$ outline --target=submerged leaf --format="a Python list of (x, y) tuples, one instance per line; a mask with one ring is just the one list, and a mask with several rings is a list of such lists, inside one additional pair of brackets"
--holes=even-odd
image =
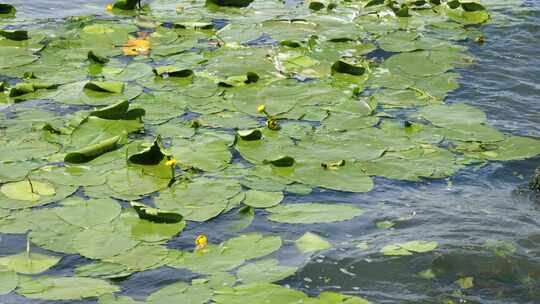
[(327, 249), (331, 247), (330, 243), (318, 235), (314, 233), (310, 232), (306, 232), (304, 235), (295, 241), (296, 246), (301, 252), (306, 253), (315, 252)]
[(363, 210), (351, 205), (341, 204), (308, 203), (297, 203), (293, 204), (283, 205), (267, 209), (270, 213), (269, 220), (286, 223), (299, 224), (326, 223), (349, 220), (362, 214)]

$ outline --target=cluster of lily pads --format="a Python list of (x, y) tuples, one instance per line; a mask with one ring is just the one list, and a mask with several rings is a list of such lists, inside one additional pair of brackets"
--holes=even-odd
[[(315, 188), (364, 193), (374, 189), (374, 177), (410, 181), (451, 176), (467, 165), (529, 158), (540, 154), (540, 140), (501, 133), (487, 124), (483, 111), (463, 103), (445, 104), (445, 97), (459, 86), (455, 69), (471, 66), (476, 61), (461, 43), (469, 39), (483, 41), (469, 26), (488, 22), (491, 16), (481, 3), (466, 0), (372, 1), (309, 1), (292, 6), (276, 0), (154, 1), (139, 8), (138, 1), (121, 0), (107, 8), (109, 17), (72, 17), (50, 27), (17, 23), (15, 7), (0, 3), (0, 139), (0, 233), (28, 234), (29, 245), (61, 254), (78, 254), (93, 261), (76, 268), (74, 277), (36, 276), (57, 264), (61, 256), (30, 251), (0, 258), (0, 295), (14, 291), (30, 299), (65, 300), (99, 296), (99, 303), (140, 303), (125, 296), (113, 296), (120, 288), (106, 280), (164, 266), (185, 269), (203, 275), (189, 283), (179, 282), (152, 293), (145, 303), (369, 303), (362, 298), (325, 291), (316, 298), (273, 283), (291, 276), (297, 270), (266, 257), (281, 248), (281, 237), (250, 232), (200, 249), (179, 250), (167, 248), (166, 243), (181, 232), (188, 221), (204, 222), (229, 212), (244, 217), (246, 228), (254, 216), (253, 209), (265, 209), (269, 221), (293, 224), (326, 223), (351, 219), (363, 213), (357, 206), (322, 202), (282, 204), (285, 193), (307, 195)], [(433, 241), (416, 240), (381, 247), (381, 255), (409, 255), (431, 251), (439, 245)], [(330, 248), (329, 242), (309, 231), (295, 243), (302, 252), (314, 252)]]

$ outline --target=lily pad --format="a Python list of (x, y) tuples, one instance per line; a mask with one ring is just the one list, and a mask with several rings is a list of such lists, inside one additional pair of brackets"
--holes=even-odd
[(62, 202), (60, 207), (54, 208), (54, 213), (69, 224), (83, 228), (90, 228), (99, 225), (108, 224), (120, 214), (121, 208), (117, 202), (111, 199), (86, 200), (74, 198), (70, 198)]
[(17, 200), (30, 201), (34, 202), (38, 201), (43, 197), (53, 197), (56, 193), (55, 189), (53, 185), (45, 182), (33, 181), (26, 179), (26, 180), (4, 184), (0, 189), (1, 192), (7, 197), (11, 199)]
[(212, 292), (209, 287), (204, 284), (198, 285), (189, 285), (183, 282), (180, 282), (167, 286), (157, 291), (149, 296), (146, 303), (155, 304), (164, 304), (180, 302), (188, 304), (200, 304), (205, 303), (212, 297)]
[(105, 281), (97, 279), (77, 277), (42, 276), (34, 278), (30, 277), (21, 277), (19, 283), (17, 293), (31, 299), (50, 300), (79, 300), (84, 298), (97, 297), (101, 295), (119, 291), (119, 288)]
[(138, 203), (134, 202), (131, 202), (131, 205), (137, 213), (141, 219), (142, 219), (157, 223), (176, 223), (180, 222), (183, 218), (181, 214), (176, 213), (158, 209), (149, 207), (143, 204)]
[(0, 257), (0, 265), (5, 267), (10, 270), (14, 271), (18, 273), (27, 274), (36, 274), (41, 273), (47, 270), (55, 265), (59, 262), (61, 258), (56, 256), (52, 256), (36, 253), (32, 253), (28, 254), (25, 252), (14, 255), (2, 257)]
[(9, 293), (15, 289), (17, 287), (18, 283), (18, 278), (17, 274), (13, 271), (12, 271), (5, 269), (0, 269), (0, 295), (4, 295)]
[(284, 266), (279, 265), (279, 261), (275, 259), (266, 259), (256, 262), (247, 264), (239, 268), (237, 272), (237, 276), (241, 282), (250, 284), (255, 283), (270, 283), (282, 280), (292, 275), (298, 270), (294, 267), (290, 267)]
[(294, 204), (282, 205), (267, 209), (271, 213), (268, 218), (272, 221), (295, 224), (302, 224), (325, 223), (349, 220), (362, 214), (363, 210), (351, 205), (341, 204), (308, 203), (298, 203)]
[(284, 196), (282, 192), (270, 192), (254, 190), (246, 191), (246, 197), (243, 203), (249, 206), (256, 208), (267, 208), (272, 207), (278, 205), (282, 201)]
[(327, 241), (318, 235), (314, 233), (310, 232), (306, 232), (302, 237), (295, 241), (296, 246), (301, 252), (306, 253), (315, 252), (331, 248), (331, 244)]

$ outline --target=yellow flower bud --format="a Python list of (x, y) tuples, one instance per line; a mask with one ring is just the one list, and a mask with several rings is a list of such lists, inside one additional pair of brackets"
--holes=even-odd
[(263, 104), (259, 105), (257, 108), (257, 112), (260, 113), (264, 113), (265, 111), (265, 105)]
[(113, 5), (111, 4), (107, 4), (106, 9), (107, 12), (112, 12), (113, 8)]
[(173, 167), (177, 165), (177, 161), (176, 158), (172, 157), (174, 158), (172, 158), (168, 160), (167, 160), (165, 164), (168, 166)]
[(206, 247), (208, 241), (206, 236), (203, 234), (202, 234), (198, 236), (197, 237), (195, 240), (195, 244), (197, 249), (201, 249), (205, 247)]
[(275, 131), (279, 130), (280, 128), (279, 122), (274, 118), (269, 118), (266, 122), (268, 129)]

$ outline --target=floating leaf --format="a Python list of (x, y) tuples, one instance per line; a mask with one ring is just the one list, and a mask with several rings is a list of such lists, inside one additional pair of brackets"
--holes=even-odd
[(119, 233), (114, 228), (107, 226), (96, 226), (78, 233), (73, 240), (73, 247), (83, 256), (94, 259), (102, 259), (120, 254), (136, 246), (139, 242), (130, 238), (126, 235)]
[(45, 271), (57, 264), (61, 258), (56, 256), (52, 256), (36, 253), (29, 253), (23, 252), (18, 254), (4, 257), (0, 257), (0, 265), (5, 267), (10, 270), (20, 273), (25, 274), (37, 274)]
[(206, 303), (212, 296), (212, 292), (209, 287), (205, 284), (193, 285), (189, 285), (183, 282), (180, 282), (167, 286), (151, 294), (147, 299), (147, 303), (152, 304), (159, 304), (178, 303), (180, 302), (188, 304)]
[(153, 69), (154, 74), (158, 76), (165, 77), (188, 77), (193, 75), (194, 74), (192, 70), (190, 69), (183, 69), (178, 67), (172, 66), (160, 66)]
[(258, 233), (249, 233), (228, 240), (219, 245), (210, 244), (203, 248), (192, 252), (185, 252), (179, 259), (168, 265), (179, 268), (186, 268), (194, 272), (205, 273), (213, 273), (230, 270), (243, 264), (246, 260), (253, 259), (265, 256), (279, 249), (282, 244), (280, 236), (264, 236)]
[(86, 89), (98, 92), (111, 93), (115, 93), (119, 94), (123, 93), (124, 89), (124, 83), (120, 82), (114, 82), (108, 81), (110, 82), (96, 81), (89, 81), (84, 87), (84, 89)]
[(87, 56), (89, 60), (95, 63), (100, 64), (104, 64), (110, 61), (110, 59), (104, 56), (102, 56), (98, 54), (93, 51), (89, 51)]
[(79, 300), (84, 298), (97, 297), (101, 295), (119, 291), (118, 287), (110, 284), (105, 281), (97, 279), (77, 277), (40, 276), (35, 278), (29, 277), (21, 277), (17, 293), (31, 299), (50, 300)]
[(310, 232), (306, 232), (304, 235), (295, 241), (296, 246), (301, 252), (306, 253), (315, 252), (331, 248), (331, 244), (327, 241), (318, 235), (314, 233)]
[(114, 149), (122, 138), (122, 136), (115, 136), (108, 139), (102, 141), (98, 143), (85, 147), (77, 151), (67, 153), (63, 160), (66, 162), (76, 164), (85, 163), (90, 161), (95, 158), (99, 157), (101, 155)]
[(279, 261), (275, 259), (267, 259), (244, 265), (238, 269), (237, 274), (238, 278), (245, 284), (262, 283), (270, 283), (282, 280), (293, 275), (297, 270), (295, 267), (291, 267), (283, 266), (279, 265)]
[(141, 219), (142, 219), (157, 223), (176, 223), (180, 222), (184, 217), (180, 214), (173, 212), (158, 209), (149, 207), (143, 204), (135, 202), (130, 202), (131, 205), (137, 213)]
[(270, 164), (277, 167), (290, 167), (294, 165), (295, 161), (296, 160), (292, 157), (288, 156), (281, 156), (274, 159), (266, 160), (262, 161), (265, 163)]
[(119, 264), (99, 261), (97, 262), (76, 267), (75, 271), (75, 275), (81, 277), (91, 277), (107, 279), (122, 278), (126, 277), (132, 274), (132, 271), (127, 270), (127, 266)]
[(305, 203), (297, 203), (293, 204), (283, 205), (267, 209), (271, 213), (268, 218), (273, 221), (295, 224), (301, 224), (324, 223), (343, 221), (351, 219), (362, 214), (362, 210), (354, 206), (345, 204)]
[(3, 295), (7, 294), (14, 290), (17, 287), (18, 283), (18, 278), (17, 274), (13, 271), (12, 271), (5, 269), (0, 268), (0, 296)]
[(349, 61), (344, 59), (340, 60), (339, 60), (332, 65), (332, 71), (335, 72), (349, 74), (357, 76), (363, 75), (365, 73), (366, 69), (366, 68), (361, 65)]
[(97, 225), (108, 224), (120, 214), (121, 208), (117, 202), (111, 199), (95, 199), (87, 200), (75, 198), (71, 198), (61, 202), (61, 206), (53, 209), (57, 216), (71, 225), (78, 226), (82, 228), (90, 228)]
[(242, 139), (247, 141), (258, 140), (262, 138), (262, 132), (258, 129), (253, 129), (249, 130), (241, 130), (237, 131), (238, 136)]
[(134, 164), (143, 165), (156, 165), (160, 163), (168, 154), (166, 153), (164, 148), (162, 144), (161, 137), (157, 136), (153, 143), (153, 144), (142, 151), (132, 155), (129, 157), (129, 161)]
[(131, 120), (136, 119), (142, 117), (145, 113), (144, 109), (138, 108), (129, 110), (129, 101), (125, 100), (93, 111), (89, 115), (104, 119), (111, 120), (115, 120), (122, 119)]
[(281, 302), (282, 303), (308, 303), (309, 297), (302, 292), (285, 287), (277, 285), (265, 283), (256, 283), (254, 284), (238, 285), (228, 292), (215, 295), (212, 299), (217, 303), (222, 304), (240, 304), (244, 303), (257, 304)]
[(381, 253), (385, 255), (394, 256), (403, 256), (412, 255), (415, 253), (423, 253), (431, 251), (438, 247), (438, 243), (434, 241), (424, 241), (418, 240), (416, 241), (412, 241), (404, 243), (397, 243), (385, 246), (381, 249)]
[(243, 203), (249, 206), (256, 208), (267, 208), (275, 206), (279, 204), (283, 199), (283, 193), (279, 192), (270, 192), (254, 190), (250, 190), (246, 192), (245, 201), (244, 199)]
[(35, 202), (39, 201), (43, 197), (53, 197), (56, 193), (55, 189), (53, 185), (49, 183), (37, 181), (32, 181), (27, 179), (22, 181), (7, 183), (1, 186), (0, 191), (7, 197), (16, 200), (30, 201)]
[(142, 304), (145, 302), (136, 301), (129, 297), (125, 296), (116, 296), (112, 294), (105, 294), (107, 295), (102, 295), (98, 300), (98, 304)]

